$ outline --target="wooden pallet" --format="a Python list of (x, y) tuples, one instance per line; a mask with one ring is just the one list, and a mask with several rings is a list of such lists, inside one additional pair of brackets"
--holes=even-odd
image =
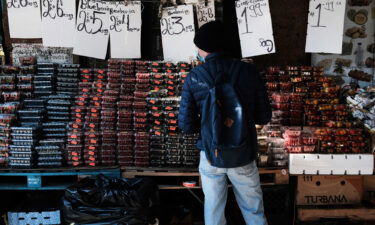
[(360, 221), (375, 221), (375, 208), (357, 207), (336, 208), (332, 207), (328, 208), (297, 208), (298, 214), (298, 220), (302, 222), (317, 221), (321, 219), (346, 219)]
[[(148, 168), (126, 167), (122, 167), (122, 175), (124, 178), (147, 177), (151, 177), (156, 180), (162, 180), (162, 178), (169, 178), (166, 182), (166, 180), (158, 182), (160, 189), (175, 189), (173, 190), (182, 189), (187, 189), (181, 185), (183, 181), (193, 181), (197, 182), (197, 186), (192, 189), (201, 189), (201, 181), (199, 173), (196, 168)], [(272, 185), (289, 184), (289, 177), (288, 173), (286, 169), (268, 169), (260, 168), (259, 171), (260, 176), (262, 185)]]

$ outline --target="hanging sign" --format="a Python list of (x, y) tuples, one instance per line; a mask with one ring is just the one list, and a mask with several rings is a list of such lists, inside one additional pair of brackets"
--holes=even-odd
[(105, 1), (97, 0), (80, 0), (78, 9), (76, 25), (74, 43), (74, 47), (73, 54), (101, 59), (105, 59), (106, 55), (109, 36), (109, 21), (110, 3)]
[(43, 44), (44, 46), (59, 47), (73, 47), (73, 41), (75, 29), (75, 11), (76, 13), (75, 1), (69, 0), (42, 0), (42, 32)]
[(130, 1), (127, 5), (122, 1), (120, 2), (110, 2), (111, 11), (110, 12), (109, 26), (111, 49), (111, 58), (141, 58), (141, 26), (142, 22), (141, 15), (141, 1)]
[(40, 0), (6, 0), (6, 4), (8, 13), (9, 29), (11, 39), (12, 38), (41, 38), (41, 19), (40, 4)]
[(345, 10), (346, 0), (310, 0), (308, 19), (308, 23), (306, 45), (305, 52), (326, 53), (330, 53), (341, 54), (342, 50), (343, 32), (344, 24)]
[(236, 12), (238, 24), (239, 33), (240, 41), (241, 45), (242, 57), (248, 57), (267, 54), (274, 53), (275, 51), (275, 47), (273, 34), (272, 23), (268, 0), (238, 0), (235, 4), (236, 8)]
[(195, 31), (194, 23), (193, 6), (191, 5), (180, 5), (180, 6), (164, 8), (162, 13), (162, 17), (160, 21), (161, 27), (162, 42), (163, 48), (164, 60), (177, 62), (178, 61), (189, 61), (194, 59), (196, 48), (193, 42)]
[[(215, 20), (215, 9), (214, 0), (213, 0), (206, 1), (199, 1), (196, 5), (197, 18), (198, 22), (198, 26), (200, 27), (206, 23), (210, 22)], [(207, 6), (206, 4), (207, 2)]]

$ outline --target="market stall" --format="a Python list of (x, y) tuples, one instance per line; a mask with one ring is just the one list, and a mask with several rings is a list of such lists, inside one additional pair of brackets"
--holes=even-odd
[[(0, 191), (61, 191), (86, 177), (102, 174), (115, 178), (151, 178), (166, 198), (160, 200), (166, 202), (170, 196), (190, 196), (191, 212), (184, 220), (173, 214), (170, 224), (199, 224), (203, 216), (193, 210), (202, 211), (201, 181), (198, 170), (199, 154), (196, 144), (199, 134), (186, 134), (178, 129), (178, 117), (182, 87), (190, 71), (201, 64), (196, 58), (196, 48), (193, 42), (195, 31), (204, 24), (215, 19), (222, 20), (226, 29), (222, 34), (228, 43), (226, 51), (245, 62), (257, 65), (267, 88), (273, 112), (271, 122), (264, 126), (257, 126), (258, 142), (257, 163), (264, 194), (266, 212), (270, 224), (315, 221), (324, 218), (375, 220), (373, 204), (374, 200), (375, 103), (374, 75), (375, 71), (374, 31), (375, 23), (375, 2), (362, 0), (276, 1), (253, 1), (249, 0), (229, 1), (179, 1), (29, 0), (2, 0), (2, 44), (0, 73)], [(13, 222), (20, 218), (36, 218), (42, 214), (15, 214), (4, 205), (0, 207), (1, 213), (9, 212)], [(232, 207), (231, 216), (239, 212), (235, 201), (228, 200)], [(236, 216), (232, 218), (234, 224), (240, 224)]]

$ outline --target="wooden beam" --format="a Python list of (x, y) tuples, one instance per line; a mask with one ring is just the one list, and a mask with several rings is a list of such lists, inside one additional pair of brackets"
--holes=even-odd
[(329, 218), (338, 219), (345, 218), (353, 220), (362, 221), (375, 221), (375, 209), (373, 208), (355, 208), (333, 209), (326, 209), (328, 208), (320, 209), (316, 209), (298, 208), (298, 217), (299, 221), (305, 222), (306, 221), (315, 221), (319, 220), (323, 218)]

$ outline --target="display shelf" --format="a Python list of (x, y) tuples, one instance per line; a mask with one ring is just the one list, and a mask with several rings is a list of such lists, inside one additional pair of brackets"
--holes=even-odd
[(374, 158), (373, 154), (289, 154), (289, 170), (291, 175), (372, 175), (374, 167)]
[(63, 190), (74, 183), (83, 178), (89, 176), (95, 176), (101, 174), (107, 176), (117, 178), (121, 177), (120, 167), (105, 167), (85, 168), (81, 168), (69, 168), (47, 169), (0, 169), (0, 190)]
[[(201, 184), (200, 176), (197, 168), (158, 168), (152, 167), (148, 168), (130, 167), (122, 167), (122, 176), (125, 178), (147, 177), (151, 177), (157, 181), (161, 190), (168, 190), (189, 189), (182, 186), (182, 182), (189, 180), (197, 182), (197, 187), (194, 187), (194, 189), (200, 188)], [(260, 179), (262, 185), (272, 185), (289, 184), (289, 177), (287, 169), (273, 168), (259, 168)]]

